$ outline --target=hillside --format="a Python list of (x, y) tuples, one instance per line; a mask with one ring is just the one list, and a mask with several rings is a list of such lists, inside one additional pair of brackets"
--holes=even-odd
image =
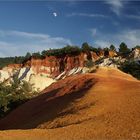
[[(34, 89), (38, 91), (41, 91), (48, 86), (54, 82), (55, 82), (60, 79), (62, 79), (68, 76), (73, 75), (80, 73), (85, 73), (83, 69), (85, 67), (93, 66), (95, 62), (96, 61), (104, 57), (105, 53), (102, 49), (101, 51), (97, 53), (93, 51), (83, 52), (81, 51), (83, 50), (77, 51), (81, 48), (65, 47), (63, 48), (49, 51), (49, 54), (46, 54), (43, 58), (43, 56), (38, 57), (33, 55), (29, 58), (24, 61), (20, 64), (14, 63), (16, 64), (10, 64), (4, 67), (0, 70), (0, 82), (8, 81), (12, 81), (14, 76), (16, 75), (20, 82), (21, 81), (26, 81), (33, 85)], [(108, 51), (108, 57), (112, 57), (116, 56), (116, 52), (112, 50)]]
[(3, 140), (29, 139), (27, 140), (36, 139), (91, 139), (108, 139), (130, 139), (139, 137), (140, 127), (140, 109), (140, 82), (131, 76), (122, 72), (117, 69), (113, 68), (100, 68), (96, 73), (88, 74), (84, 74), (68, 77), (53, 84), (44, 90), (41, 95), (32, 99), (24, 104), (20, 106), (12, 112), (6, 117), (0, 121), (0, 129), (32, 129), (30, 130), (18, 130), (0, 131), (0, 139)]
[[(41, 91), (48, 86), (57, 81), (71, 75), (79, 74), (83, 73), (87, 73), (91, 67), (112, 67), (121, 69), (121, 70), (134, 76), (135, 78), (140, 79), (139, 72), (140, 74), (140, 51), (138, 48), (134, 48), (133, 50), (128, 53), (124, 55), (114, 50), (105, 48), (104, 49), (94, 48), (89, 46), (87, 47), (80, 48), (72, 46), (68, 46), (60, 49), (55, 49), (44, 51), (43, 50), (41, 54), (39, 53), (27, 54), (24, 58), (22, 57), (8, 58), (3, 58), (1, 62), (2, 65), (7, 65), (1, 69), (0, 70), (0, 83), (6, 81), (6, 83), (13, 81), (14, 77), (16, 76), (20, 82), (25, 81), (32, 85), (33, 85), (33, 89), (37, 91)], [(8, 66), (7, 62), (11, 62), (10, 59), (15, 60), (15, 63), (10, 63)]]

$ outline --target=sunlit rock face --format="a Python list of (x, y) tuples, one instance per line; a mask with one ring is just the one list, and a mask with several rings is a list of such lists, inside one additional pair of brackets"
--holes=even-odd
[(83, 67), (84, 67), (84, 63), (87, 58), (86, 54), (82, 53), (80, 55), (72, 56), (68, 56), (68, 55), (64, 57), (58, 58), (54, 56), (49, 56), (48, 58), (48, 56), (44, 59), (43, 60), (35, 59), (31, 59), (31, 61), (26, 63), (25, 66), (33, 67), (32, 68), (35, 73), (44, 73), (48, 75), (48, 77), (55, 77), (59, 75), (61, 73), (65, 71), (69, 71), (74, 68)]
[(21, 68), (19, 72), (18, 79), (22, 81), (23, 80), (29, 82), (32, 86), (33, 84), (34, 89), (40, 91), (44, 89), (46, 87), (50, 85), (57, 80), (54, 79), (47, 76), (49, 75), (42, 73), (38, 73), (35, 71), (34, 71), (33, 67), (24, 67), (22, 68)]
[(135, 59), (140, 59), (140, 49), (137, 48), (133, 50), (134, 58)]
[(13, 75), (17, 73), (17, 70), (18, 72), (21, 67), (21, 65), (17, 64), (11, 64), (9, 65), (8, 66), (3, 68), (3, 69), (0, 70), (0, 82), (3, 82), (9, 79), (10, 81), (12, 79)]
[(119, 65), (115, 64), (114, 60), (115, 62), (115, 59), (107, 58), (106, 59), (102, 59), (104, 60), (98, 65), (101, 67), (110, 67), (117, 68), (118, 66)]
[(81, 54), (76, 56), (67, 56), (60, 58), (55, 57), (53, 56), (47, 57), (40, 62), (40, 61), (32, 59), (31, 61), (31, 65), (30, 66), (32, 67), (33, 71), (37, 73), (37, 74), (40, 73), (46, 74), (49, 77), (54, 78), (58, 76), (62, 73), (64, 72), (67, 73), (73, 69), (78, 69), (80, 67), (84, 67), (85, 60), (87, 59), (86, 56), (87, 58), (86, 54), (82, 54), (84, 53)]
[(136, 63), (140, 65), (140, 48), (136, 48), (132, 49), (132, 51), (129, 55), (130, 60), (132, 60), (136, 62)]
[[(20, 81), (24, 80), (30, 83), (34, 86), (34, 88), (38, 90), (42, 90), (46, 87), (55, 82), (58, 80), (63, 79), (68, 76), (77, 74), (84, 73), (85, 72), (84, 67), (85, 67), (85, 63), (89, 60), (89, 58), (94, 62), (99, 59), (104, 57), (104, 51), (100, 50), (98, 54), (94, 52), (83, 53), (83, 52), (78, 55), (74, 55), (70, 56), (68, 55), (59, 57), (53, 56), (47, 56), (43, 59), (36, 59), (32, 58), (22, 64), (13, 64), (9, 65), (1, 70), (0, 71), (0, 82), (2, 82), (6, 80), (12, 80), (13, 76), (15, 76), (16, 75)], [(117, 54), (115, 52), (111, 51), (108, 52), (108, 57), (113, 57)], [(108, 63), (106, 60), (105, 61), (105, 63)], [(105, 64), (100, 64), (103, 65)]]
[(10, 73), (9, 75), (8, 71), (0, 70), (0, 82), (2, 82), (10, 77)]
[(117, 55), (116, 51), (109, 51), (109, 57), (116, 57)]

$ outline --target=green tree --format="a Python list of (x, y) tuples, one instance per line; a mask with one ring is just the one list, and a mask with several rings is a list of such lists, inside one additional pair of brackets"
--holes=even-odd
[(32, 53), (32, 57), (35, 59), (39, 59), (43, 57), (41, 56), (40, 52), (35, 52), (37, 53)]
[(111, 49), (109, 50), (116, 51), (116, 49), (114, 45), (112, 43), (109, 48)]
[(140, 45), (137, 45), (133, 48), (139, 48), (140, 50)]
[(122, 42), (119, 47), (119, 52), (123, 54), (129, 53), (130, 51), (130, 50), (124, 42)]
[(25, 56), (26, 61), (27, 60), (30, 59), (31, 55), (31, 53), (27, 52)]
[(15, 56), (14, 61), (15, 64), (19, 63), (18, 62), (18, 58), (19, 57)]
[(91, 47), (90, 50), (94, 52), (98, 53), (98, 49), (94, 47)]
[(47, 56), (47, 52), (49, 51), (43, 50), (41, 53), (41, 55), (45, 58)]
[(63, 52), (66, 56), (66, 54), (71, 55), (76, 55), (80, 54), (81, 51), (79, 47), (75, 46), (72, 46), (68, 45), (60, 50)]
[(107, 57), (109, 56), (109, 50), (106, 46), (106, 48), (104, 48), (104, 56)]
[(82, 45), (82, 51), (85, 52), (89, 52), (90, 51), (90, 47), (88, 43), (86, 42), (85, 41)]

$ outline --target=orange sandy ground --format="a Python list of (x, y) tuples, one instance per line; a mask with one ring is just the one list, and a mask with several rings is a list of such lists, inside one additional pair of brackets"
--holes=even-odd
[[(0, 129), (2, 125), (10, 128), (12, 123), (13, 115), (17, 116), (17, 124), (13, 124), (15, 128), (22, 128), (21, 126), (28, 122), (27, 126), (32, 129), (24, 130), (12, 130), (0, 131), (0, 140), (56, 140), (65, 140), (72, 139), (76, 140), (101, 139), (140, 139), (140, 82), (131, 76), (120, 71), (116, 69), (110, 68), (101, 68), (94, 74), (84, 74), (80, 76), (76, 76), (68, 78), (64, 81), (64, 80), (59, 81), (58, 83), (54, 84), (44, 91), (44, 93), (50, 91), (54, 88), (62, 87), (61, 92), (55, 95), (56, 96), (49, 99), (55, 100), (56, 97), (57, 99), (57, 95), (62, 97), (66, 94), (65, 91), (70, 94), (73, 94), (74, 90), (81, 92), (81, 90), (76, 89), (82, 87), (76, 86), (79, 82), (79, 85), (84, 86), (84, 82), (80, 84), (80, 81), (84, 81), (84, 79), (92, 79), (97, 83), (92, 83), (93, 85), (89, 90), (85, 90), (84, 95), (80, 97), (70, 101), (65, 107), (60, 110), (57, 104), (53, 106), (52, 111), (50, 107), (43, 108), (43, 114), (49, 108), (48, 117), (46, 121), (42, 117), (42, 108), (40, 108), (40, 115), (36, 108), (34, 112), (36, 116), (36, 121), (42, 123), (36, 123), (35, 127), (33, 118), (27, 118), (32, 115), (25, 113), (25, 120), (20, 120), (19, 116), (19, 112), (26, 107), (27, 111), (29, 103), (18, 108), (7, 116), (5, 119), (0, 121)], [(30, 103), (34, 103), (37, 102), (38, 98), (32, 100)], [(73, 85), (74, 85), (74, 89), (68, 87)], [(43, 119), (43, 121), (38, 121), (38, 119)], [(72, 91), (67, 91), (66, 89), (70, 89)], [(63, 82), (67, 82), (66, 86)], [(20, 114), (24, 115), (24, 111)], [(59, 109), (59, 112), (55, 111)], [(7, 121), (11, 119), (11, 121)], [(42, 129), (35, 129), (40, 128)], [(63, 102), (63, 100), (60, 101)]]

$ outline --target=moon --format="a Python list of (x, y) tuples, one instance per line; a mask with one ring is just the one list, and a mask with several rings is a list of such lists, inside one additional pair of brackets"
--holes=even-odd
[(53, 12), (53, 16), (56, 17), (57, 17), (57, 13), (55, 12)]

